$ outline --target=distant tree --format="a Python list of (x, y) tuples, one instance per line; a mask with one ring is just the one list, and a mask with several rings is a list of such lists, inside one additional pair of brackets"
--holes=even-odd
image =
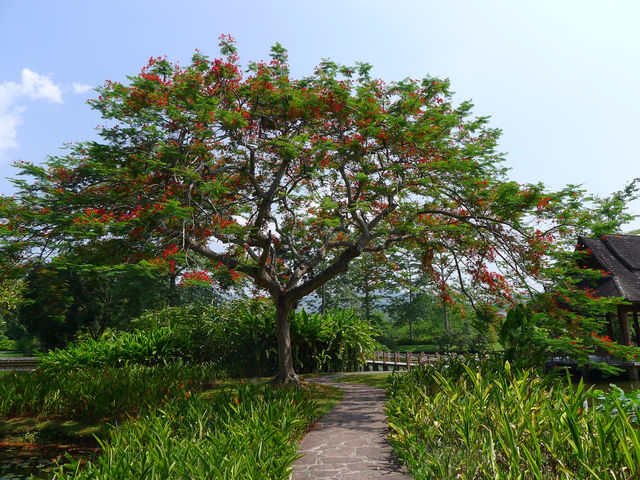
[(396, 313), (396, 319), (409, 325), (409, 340), (412, 341), (414, 336), (414, 325), (419, 312), (416, 303), (416, 298), (429, 290), (433, 290), (433, 285), (430, 285), (429, 278), (422, 267), (420, 260), (421, 252), (417, 250), (395, 249), (386, 256), (392, 267), (386, 277), (387, 291), (389, 295), (387, 299), (389, 303), (387, 311)]
[(211, 282), (217, 274), (232, 279), (248, 278), (269, 293), (276, 307), (279, 370), (273, 382), (297, 382), (291, 351), (290, 316), (294, 304), (347, 270), (352, 262), (366, 252), (380, 253), (399, 243), (422, 249), (443, 249), (455, 256), (456, 267), (486, 284), (497, 306), (527, 287), (524, 276), (537, 273), (552, 235), (535, 224), (535, 219), (557, 216), (568, 193), (545, 194), (541, 185), (520, 185), (506, 180), (495, 145), (500, 131), (487, 127), (487, 118), (469, 118), (471, 103), (453, 106), (449, 82), (430, 77), (387, 83), (370, 77), (370, 65), (358, 63), (353, 69), (324, 60), (310, 77), (291, 79), (285, 50), (277, 43), (268, 62), (251, 63), (243, 74), (231, 38), (221, 37), (222, 59), (211, 59), (197, 52), (188, 67), (177, 66), (162, 58), (154, 58), (127, 84), (107, 81), (91, 104), (107, 121), (100, 131), (102, 140), (70, 145), (68, 155), (50, 158), (44, 166), (21, 164), (22, 172), (35, 180), (17, 182), (16, 208), (5, 208), (3, 228), (12, 228), (6, 241), (19, 243), (32, 256), (48, 251), (65, 252), (78, 245), (98, 245), (112, 238), (121, 241), (126, 255), (115, 257), (118, 263), (165, 262), (167, 255), (179, 254), (191, 277)]
[(409, 326), (409, 340), (412, 341), (414, 336), (414, 326), (419, 320), (422, 324), (427, 319), (435, 326), (442, 327), (447, 333), (450, 329), (450, 306), (460, 300), (454, 301), (450, 296), (460, 296), (460, 289), (458, 285), (458, 278), (453, 278), (456, 271), (452, 259), (444, 250), (434, 252), (432, 248), (422, 249), (396, 248), (387, 253), (387, 259), (392, 265), (385, 277), (387, 304), (386, 310), (398, 321)]
[(640, 178), (635, 178), (626, 185), (621, 190), (613, 192), (611, 195), (604, 197), (592, 197), (592, 207), (587, 214), (581, 233), (587, 236), (597, 238), (607, 234), (611, 234), (622, 233), (621, 229), (623, 225), (627, 224), (639, 216), (629, 212), (629, 204), (640, 197)]
[(6, 323), (6, 317), (12, 314), (21, 303), (24, 289), (24, 281), (9, 278), (4, 280), (0, 281), (0, 335), (2, 335), (4, 327)]
[(38, 338), (42, 347), (49, 348), (63, 347), (81, 331), (97, 338), (108, 328), (127, 328), (130, 320), (138, 316), (147, 310), (167, 306), (167, 286), (166, 278), (158, 278), (151, 275), (145, 270), (128, 269), (121, 272), (104, 269), (73, 268), (68, 264), (53, 263), (31, 269), (23, 281), (24, 288), (22, 301), (16, 310), (17, 321), (24, 327), (26, 335)]
[(387, 267), (383, 259), (377, 258), (380, 256), (366, 253), (351, 262), (347, 272), (325, 283), (315, 292), (317, 296), (317, 310), (323, 313), (333, 309), (352, 309), (359, 313), (361, 317), (370, 322), (378, 305), (384, 285), (384, 277), (387, 273)]

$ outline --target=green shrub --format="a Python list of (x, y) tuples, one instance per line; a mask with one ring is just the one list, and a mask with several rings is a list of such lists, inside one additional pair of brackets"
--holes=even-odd
[(181, 359), (189, 360), (191, 353), (191, 348), (188, 337), (179, 337), (175, 331), (167, 327), (156, 327), (145, 331), (127, 332), (109, 332), (97, 340), (89, 337), (70, 345), (64, 349), (56, 349), (40, 355), (40, 368), (45, 371), (56, 372), (67, 372), (85, 367), (122, 366), (130, 364), (151, 365), (161, 364)]
[(487, 479), (535, 479), (539, 480), (566, 479), (631, 479), (640, 477), (640, 433), (633, 421), (639, 411), (637, 405), (623, 406), (616, 395), (601, 403), (592, 392), (586, 391), (581, 383), (575, 387), (562, 382), (558, 378), (537, 376), (532, 370), (512, 370), (507, 362), (501, 370), (497, 361), (476, 365), (472, 369), (459, 359), (453, 362), (413, 370), (404, 374), (393, 374), (389, 381), (389, 402), (387, 407), (392, 443), (415, 479)]
[(23, 353), (28, 354), (33, 354), (39, 351), (41, 347), (39, 340), (37, 338), (26, 335), (22, 335), (14, 340), (5, 338), (0, 340), (0, 351), (6, 350), (7, 351), (14, 351)]
[(166, 403), (162, 408), (143, 412), (138, 420), (129, 422), (112, 432), (110, 440), (102, 444), (103, 452), (97, 461), (83, 466), (78, 461), (60, 468), (57, 474), (60, 479), (158, 480), (173, 479), (287, 479), (296, 458), (297, 440), (317, 417), (317, 408), (312, 389), (273, 389), (267, 386), (241, 385), (237, 389), (215, 392), (208, 397), (177, 398)]
[[(41, 355), (41, 369), (48, 372), (67, 372), (81, 368), (126, 365), (155, 365), (178, 360), (190, 362), (206, 362), (219, 364), (234, 376), (269, 376), (275, 374), (277, 363), (277, 347), (275, 331), (276, 314), (271, 302), (259, 300), (236, 300), (220, 306), (173, 307), (146, 313), (132, 322), (133, 332), (109, 332), (98, 340), (87, 338), (76, 342), (64, 350), (58, 349)], [(295, 368), (301, 373), (354, 369), (363, 364), (369, 354), (381, 346), (373, 339), (374, 331), (369, 324), (355, 315), (353, 311), (336, 311), (322, 315), (302, 311), (291, 316), (291, 335)]]
[(15, 340), (12, 340), (7, 338), (0, 335), (0, 351), (16, 351), (17, 344)]
[(291, 326), (291, 332), (294, 355), (294, 363), (300, 372), (311, 372), (353, 370), (364, 364), (367, 358), (373, 351), (382, 347), (374, 339), (375, 332), (371, 325), (350, 311), (335, 311), (324, 314), (310, 314), (304, 311), (295, 314), (292, 319)]
[(222, 364), (236, 376), (269, 376), (275, 373), (277, 362), (277, 344), (275, 333), (276, 312), (271, 302), (260, 300), (236, 300), (217, 307), (215, 314), (205, 325), (205, 329), (202, 333), (202, 339), (198, 350), (203, 357), (219, 358)]
[(174, 332), (176, 339), (189, 348), (189, 358), (195, 361), (214, 361), (224, 365), (236, 376), (260, 376), (269, 375), (273, 372), (276, 360), (275, 319), (275, 310), (270, 302), (258, 300), (236, 300), (217, 306), (204, 306), (172, 307), (146, 313), (132, 322), (132, 327), (142, 331), (152, 331), (159, 327), (167, 328)]
[[(275, 332), (276, 314), (272, 303), (264, 300), (236, 300), (219, 306), (202, 306), (178, 308), (169, 308), (145, 314), (132, 323), (133, 327), (150, 331), (159, 326), (169, 328), (191, 348), (189, 357), (197, 361), (217, 361), (235, 376), (267, 376), (275, 373), (277, 362), (277, 346)], [(291, 336), (295, 368), (301, 373), (349, 369), (353, 369), (364, 363), (366, 356), (379, 346), (373, 338), (374, 334), (373, 328), (351, 311), (337, 311), (321, 315), (303, 311), (291, 315)]]

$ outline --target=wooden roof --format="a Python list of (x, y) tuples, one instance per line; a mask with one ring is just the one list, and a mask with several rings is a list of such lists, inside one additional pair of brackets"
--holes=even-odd
[(578, 237), (578, 249), (590, 251), (591, 257), (586, 259), (586, 266), (611, 272), (611, 274), (599, 279), (595, 288), (597, 296), (606, 297), (614, 296), (624, 298), (630, 302), (640, 302), (640, 236), (614, 234), (603, 236), (597, 239), (593, 238)]

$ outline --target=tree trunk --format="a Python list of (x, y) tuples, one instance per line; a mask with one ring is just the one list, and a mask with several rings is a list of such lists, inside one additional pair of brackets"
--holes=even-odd
[(272, 385), (277, 385), (287, 383), (299, 384), (302, 382), (295, 372), (293, 364), (292, 351), (292, 347), (290, 335), (290, 319), (293, 308), (293, 301), (286, 298), (280, 297), (273, 300), (276, 306), (277, 318), (276, 330), (278, 349), (278, 372), (271, 381)]
[(365, 314), (367, 323), (370, 323), (370, 297), (368, 280), (365, 280)]
[(97, 338), (103, 335), (109, 323), (110, 318), (110, 305), (112, 297), (111, 294), (111, 287), (113, 283), (111, 280), (104, 288), (102, 297), (103, 309), (101, 317), (98, 323), (98, 327)]
[(326, 308), (326, 287), (324, 283), (320, 288), (321, 305), (320, 310), (321, 314), (325, 314), (327, 309)]
[(177, 298), (176, 275), (177, 274), (173, 273), (169, 275), (169, 287), (168, 306), (173, 307), (177, 305)]
[(413, 342), (413, 298), (412, 291), (410, 288), (409, 293), (409, 340)]
[(448, 332), (449, 332), (450, 328), (449, 319), (448, 309), (446, 303), (443, 303), (444, 317), (444, 323), (445, 331)]

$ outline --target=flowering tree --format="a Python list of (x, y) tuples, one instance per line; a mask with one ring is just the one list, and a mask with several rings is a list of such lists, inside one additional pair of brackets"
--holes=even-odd
[(44, 167), (24, 163), (20, 168), (36, 180), (18, 182), (17, 216), (5, 215), (13, 244), (20, 241), (24, 251), (39, 255), (45, 250), (61, 252), (76, 245), (118, 244), (112, 263), (150, 263), (174, 270), (177, 261), (187, 270), (186, 281), (212, 281), (216, 275), (252, 280), (256, 286), (267, 291), (276, 306), (279, 367), (275, 382), (298, 381), (292, 361), (288, 321), (295, 303), (347, 269), (351, 261), (365, 252), (382, 252), (400, 242), (424, 250), (423, 263), (427, 268), (436, 251), (453, 255), (457, 269), (503, 304), (528, 288), (524, 278), (536, 274), (553, 235), (531, 221), (558, 212), (564, 194), (543, 194), (541, 185), (522, 186), (506, 180), (495, 149), (499, 131), (488, 128), (486, 118), (469, 118), (470, 102), (453, 106), (448, 82), (432, 78), (385, 83), (369, 76), (370, 65), (360, 64), (351, 69), (324, 60), (310, 77), (290, 79), (285, 50), (277, 43), (268, 62), (251, 63), (242, 73), (232, 39), (222, 36), (222, 58), (212, 60), (198, 52), (185, 68), (156, 57), (126, 84), (107, 81), (91, 104), (108, 123), (99, 130), (102, 140), (69, 146), (69, 154), (50, 158)]

